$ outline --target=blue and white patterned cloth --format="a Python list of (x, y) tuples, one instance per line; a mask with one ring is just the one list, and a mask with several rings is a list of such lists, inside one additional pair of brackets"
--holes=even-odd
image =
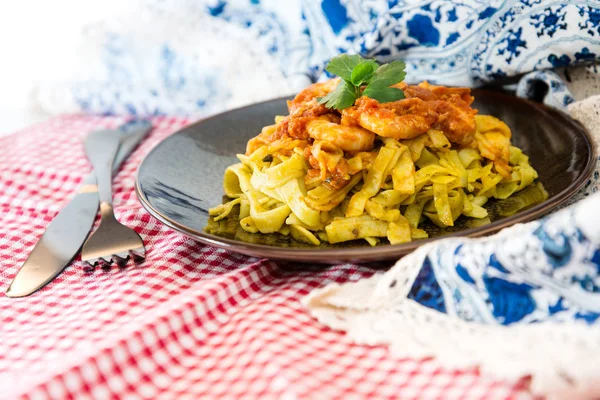
[[(41, 105), (51, 111), (81, 111), (104, 114), (127, 114), (146, 115), (169, 114), (201, 116), (237, 106), (296, 92), (309, 83), (324, 78), (324, 67), (330, 58), (342, 52), (355, 52), (384, 61), (401, 58), (407, 62), (408, 82), (427, 80), (437, 84), (474, 86), (511, 79), (534, 70), (564, 67), (600, 59), (600, 0), (371, 0), (138, 0), (122, 18), (103, 22), (89, 29), (80, 50), (81, 65), (70, 80), (52, 88), (42, 88)], [(566, 105), (571, 99), (564, 97), (554, 102)]]
[(600, 199), (597, 194), (586, 202), (554, 214), (547, 218), (507, 231), (491, 240), (466, 241), (460, 240), (443, 241), (433, 248), (425, 258), (408, 296), (423, 305), (468, 321), (474, 322), (510, 325), (515, 323), (564, 322), (579, 320), (592, 324), (600, 320), (600, 214), (588, 212)]

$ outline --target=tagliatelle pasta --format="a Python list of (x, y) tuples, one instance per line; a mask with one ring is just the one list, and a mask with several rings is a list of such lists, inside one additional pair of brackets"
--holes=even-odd
[(511, 145), (511, 130), (503, 121), (488, 115), (478, 115), (470, 106), (473, 99), (468, 89), (446, 88), (423, 83), (417, 86), (398, 85), (406, 94), (406, 99), (383, 104), (363, 96), (352, 106), (341, 111), (329, 109), (316, 101), (316, 94), (323, 94), (325, 84), (316, 84), (301, 93), (289, 103), (290, 115), (276, 118), (275, 124), (265, 127), (259, 135), (249, 141), (246, 154), (238, 156), (240, 162), (227, 168), (224, 178), (224, 190), (228, 199), (223, 204), (211, 209), (210, 214), (214, 221), (222, 220), (239, 208), (238, 222), (244, 232), (265, 234), (279, 233), (314, 246), (326, 242), (332, 244), (362, 239), (373, 245), (383, 242), (397, 244), (428, 237), (421, 224), (428, 220), (440, 227), (451, 227), (460, 216), (479, 220), (481, 224), (489, 222), (488, 211), (483, 207), (489, 199), (505, 199), (533, 184), (538, 175), (521, 150)]

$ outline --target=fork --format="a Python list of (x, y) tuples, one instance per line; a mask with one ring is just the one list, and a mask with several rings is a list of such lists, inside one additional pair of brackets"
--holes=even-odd
[(145, 259), (145, 249), (141, 237), (132, 229), (121, 224), (115, 217), (112, 204), (112, 165), (120, 144), (120, 134), (116, 131), (97, 131), (89, 134), (85, 141), (85, 152), (94, 169), (96, 175), (100, 202), (101, 221), (96, 231), (91, 234), (84, 244), (81, 253), (81, 259), (92, 267), (103, 261), (106, 265), (110, 265), (114, 262), (120, 265), (125, 264), (131, 255), (136, 262)]

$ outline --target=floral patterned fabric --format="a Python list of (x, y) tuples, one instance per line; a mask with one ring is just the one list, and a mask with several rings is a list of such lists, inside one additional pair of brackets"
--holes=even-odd
[(509, 325), (516, 323), (533, 323), (545, 321), (561, 322), (581, 320), (591, 324), (600, 318), (600, 237), (596, 215), (590, 216), (586, 209), (599, 200), (597, 195), (584, 203), (555, 214), (551, 217), (509, 230), (491, 240), (467, 241), (461, 240), (445, 241), (436, 246), (426, 257), (412, 286), (408, 297), (426, 306), (471, 322), (490, 323)]
[(491, 82), (510, 80), (530, 71), (563, 67), (600, 59), (600, 0), (560, 1), (534, 0), (415, 0), (286, 0), (141, 0), (133, 2), (129, 12), (114, 20), (102, 21), (86, 30), (80, 50), (81, 65), (70, 81), (42, 85), (37, 96), (42, 107), (51, 112), (80, 111), (103, 114), (168, 115), (202, 116), (249, 103), (294, 93), (314, 81), (324, 78), (324, 67), (330, 58), (343, 52), (358, 53), (384, 61), (401, 58), (407, 62), (408, 82), (427, 80), (437, 84), (475, 86)]

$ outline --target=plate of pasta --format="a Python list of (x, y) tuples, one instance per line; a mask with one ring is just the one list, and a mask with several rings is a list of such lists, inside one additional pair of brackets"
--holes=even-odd
[(327, 70), (338, 77), (312, 85), (291, 98), (273, 100), (234, 110), (197, 122), (168, 137), (149, 153), (139, 168), (136, 183), (138, 198), (151, 215), (170, 227), (201, 242), (254, 256), (310, 262), (369, 262), (397, 258), (430, 241), (444, 237), (460, 235), (475, 237), (489, 234), (510, 225), (539, 217), (561, 204), (585, 184), (595, 165), (596, 155), (592, 140), (582, 126), (565, 114), (536, 103), (493, 91), (432, 85), (428, 82), (406, 85), (401, 61), (383, 65), (355, 56), (344, 56), (331, 60)]

